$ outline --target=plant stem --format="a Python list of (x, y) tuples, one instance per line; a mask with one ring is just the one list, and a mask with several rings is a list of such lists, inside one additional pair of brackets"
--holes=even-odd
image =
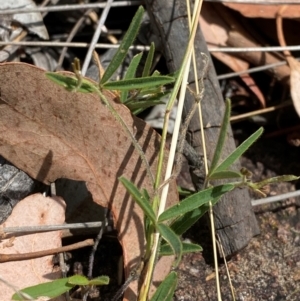
[(151, 181), (151, 183), (154, 183), (154, 177), (150, 168), (149, 162), (148, 161), (143, 150), (136, 139), (135, 139), (134, 135), (131, 131), (128, 126), (123, 119), (118, 113), (115, 109), (106, 98), (102, 92), (97, 88), (95, 86), (95, 92), (99, 95), (101, 99), (105, 104), (109, 110), (122, 127), (123, 129), (130, 138), (132, 143), (139, 154), (141, 159), (143, 162), (145, 166), (148, 175)]
[[(156, 192), (160, 185), (164, 157), (164, 153), (169, 117), (171, 109), (175, 101), (178, 92), (183, 80), (184, 74), (186, 72), (186, 78), (184, 84), (186, 84), (190, 63), (194, 40), (198, 23), (197, 19), (200, 13), (202, 0), (196, 0), (194, 10), (191, 34), (182, 64), (169, 101), (167, 105), (161, 142), (156, 176), (154, 184), (154, 189)], [(151, 283), (156, 260), (158, 252), (158, 248), (160, 240), (160, 235), (157, 231), (153, 233), (153, 244), (150, 257), (146, 267), (146, 273), (143, 282), (138, 300), (143, 301), (147, 300)], [(168, 184), (163, 187), (162, 195), (160, 199), (158, 195), (154, 196), (153, 207), (157, 213), (157, 218), (164, 210), (169, 186)], [(173, 133), (172, 143), (167, 168), (165, 179), (167, 180), (171, 175), (176, 150), (176, 146), (179, 130)], [(183, 87), (182, 90), (186, 91)]]

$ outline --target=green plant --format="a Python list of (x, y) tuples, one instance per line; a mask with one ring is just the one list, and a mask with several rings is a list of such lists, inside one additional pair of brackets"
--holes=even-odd
[(63, 278), (41, 284), (35, 285), (37, 286), (28, 287), (16, 293), (12, 296), (12, 300), (26, 300), (35, 299), (40, 297), (55, 298), (69, 291), (76, 286), (80, 286), (83, 294), (92, 286), (101, 285), (105, 285), (109, 284), (109, 278), (106, 276), (102, 276), (89, 280), (85, 277), (80, 275), (75, 275), (67, 278)]
[[(119, 177), (120, 181), (143, 211), (145, 216), (145, 229), (146, 249), (141, 266), (136, 269), (144, 276), (138, 300), (148, 300), (149, 289), (155, 264), (158, 256), (175, 254), (174, 266), (177, 266), (183, 253), (202, 250), (199, 245), (182, 243), (179, 236), (188, 229), (226, 193), (237, 187), (246, 186), (257, 191), (265, 184), (280, 180), (294, 180), (298, 177), (290, 176), (270, 179), (259, 183), (252, 183), (248, 175), (244, 170), (238, 171), (231, 169), (232, 164), (259, 138), (263, 131), (260, 128), (220, 163), (220, 160), (229, 125), (230, 107), (230, 101), (226, 101), (226, 108), (217, 145), (205, 182), (204, 189), (187, 197), (180, 203), (165, 210), (164, 194), (171, 174), (167, 175), (165, 181), (161, 180), (167, 128), (169, 113), (173, 105), (181, 83), (186, 81), (185, 79), (191, 57), (193, 39), (196, 29), (196, 17), (199, 13), (200, 7), (198, 6), (194, 13), (191, 32), (191, 37), (182, 66), (175, 77), (159, 75), (156, 71), (150, 76), (150, 69), (153, 57), (154, 45), (152, 45), (148, 54), (142, 78), (135, 78), (135, 72), (140, 62), (141, 54), (136, 55), (131, 63), (124, 79), (114, 82), (108, 81), (122, 62), (130, 46), (136, 37), (143, 12), (141, 6), (136, 14), (128, 31), (124, 38), (119, 50), (97, 84), (84, 78), (80, 74), (79, 61), (74, 61), (74, 70), (75, 76), (72, 77), (56, 73), (47, 73), (48, 78), (69, 90), (73, 92), (88, 93), (96, 93), (131, 140), (134, 147), (138, 151), (153, 185), (153, 191), (140, 190), (136, 185), (124, 177)], [(153, 175), (143, 151), (131, 130), (104, 95), (103, 90), (113, 90), (120, 91), (120, 100), (135, 114), (150, 106), (161, 102), (159, 98), (164, 94), (162, 86), (175, 82), (169, 101), (166, 106), (166, 116), (162, 136), (157, 173)], [(61, 293), (67, 291), (75, 285), (92, 285), (90, 280), (70, 281), (71, 277), (63, 280), (37, 286), (27, 294), (38, 296), (44, 296), (44, 292), (40, 292), (41, 288), (48, 290), (50, 285), (54, 285), (55, 289)], [(151, 300), (170, 300), (176, 287), (177, 277), (176, 272), (171, 272), (161, 284)], [(221, 184), (217, 186), (211, 186), (211, 180), (232, 179), (231, 183)], [(183, 141), (185, 135), (184, 130), (178, 140)], [(204, 94), (203, 86), (197, 95)], [(195, 105), (200, 101), (196, 96)], [(181, 142), (178, 153), (181, 153)], [(187, 121), (184, 126), (187, 127)]]

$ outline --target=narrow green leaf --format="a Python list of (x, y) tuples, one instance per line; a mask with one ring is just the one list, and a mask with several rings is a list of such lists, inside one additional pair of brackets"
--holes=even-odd
[(153, 42), (152, 42), (150, 46), (150, 47), (146, 60), (144, 68), (142, 75), (142, 77), (146, 77), (150, 75), (151, 68), (153, 60), (155, 50), (155, 46)]
[(208, 176), (210, 176), (210, 174), (214, 172), (214, 170), (218, 163), (222, 153), (224, 144), (226, 139), (228, 127), (230, 121), (231, 105), (229, 98), (228, 100), (227, 98), (226, 103), (225, 110), (223, 120), (221, 126), (217, 144), (211, 164)]
[(141, 101), (133, 101), (126, 104), (126, 105), (132, 112), (138, 109), (145, 109), (159, 104), (163, 104), (165, 103), (159, 100), (143, 100)]
[(156, 224), (156, 221), (155, 214), (148, 200), (147, 198), (146, 200), (144, 193), (141, 193), (137, 187), (130, 181), (123, 177), (120, 177), (119, 180), (124, 186), (129, 193), (142, 209), (144, 213), (153, 223), (154, 224)]
[(280, 176), (269, 178), (259, 182), (253, 183), (252, 182), (251, 187), (256, 188), (254, 189), (259, 189), (267, 185), (268, 184), (276, 183), (280, 182), (284, 182), (298, 180), (300, 177), (299, 177), (292, 175), (283, 175), (281, 176)]
[(113, 82), (109, 82), (105, 83), (102, 87), (105, 89), (110, 90), (130, 90), (148, 88), (159, 86), (161, 86), (174, 82), (174, 78), (166, 76), (161, 76), (157, 77), (153, 77), (135, 78), (125, 80), (121, 80)]
[(176, 257), (174, 264), (175, 268), (179, 263), (181, 259), (182, 253), (182, 244), (178, 235), (176, 235), (174, 231), (168, 226), (164, 224), (158, 224), (157, 227), (157, 229), (163, 238), (171, 247), (173, 251), (173, 255), (174, 253)]
[(59, 73), (53, 72), (46, 72), (46, 77), (52, 81), (70, 91), (76, 91), (84, 93), (90, 93), (94, 92), (97, 88), (93, 83), (85, 79), (82, 80), (82, 83), (80, 87), (77, 87), (77, 82), (78, 82), (77, 78), (73, 77), (70, 77)]
[[(182, 246), (182, 254), (184, 254), (194, 252), (198, 252), (203, 250), (201, 246), (197, 244), (189, 243), (184, 243), (183, 241)], [(159, 253), (160, 256), (167, 256), (172, 255), (174, 254), (172, 249), (169, 244), (164, 244), (162, 245), (161, 245)]]
[(250, 146), (261, 136), (263, 132), (263, 128), (260, 128), (247, 139), (234, 150), (219, 166), (215, 168), (214, 172), (217, 172), (225, 170), (228, 168), (237, 160), (243, 155), (245, 151), (247, 151)]
[[(167, 97), (169, 93), (168, 91), (160, 91), (162, 90), (161, 87), (155, 87), (155, 88), (140, 90), (139, 93), (139, 98), (137, 99), (144, 100), (152, 100), (152, 101), (164, 98), (167, 99)], [(141, 96), (143, 97), (140, 97)]]
[(212, 173), (209, 177), (209, 180), (217, 180), (226, 179), (237, 178), (241, 178), (244, 176), (240, 173), (235, 171), (228, 170), (224, 170), (222, 171), (216, 171)]
[(180, 186), (177, 186), (177, 190), (179, 194), (179, 196), (183, 197), (187, 197), (192, 195), (194, 192), (192, 190), (186, 189)]
[(126, 56), (128, 52), (129, 48), (133, 43), (138, 33), (143, 15), (144, 11), (144, 9), (141, 5), (134, 16), (131, 23), (116, 53), (112, 59), (103, 76), (99, 84), (103, 84), (107, 82), (122, 63)]
[[(192, 211), (188, 212), (174, 221), (170, 226), (173, 231), (178, 235), (182, 235), (184, 233), (189, 229), (209, 210), (209, 203), (207, 203), (197, 208)], [(221, 198), (219, 197), (217, 198), (216, 198), (211, 201), (213, 207), (219, 200)]]
[[(36, 299), (40, 297), (45, 297), (54, 298), (60, 296), (74, 287), (75, 286), (69, 283), (68, 284), (69, 278), (61, 278), (63, 279), (59, 279), (49, 282), (40, 284), (22, 289), (21, 292), (22, 292), (30, 296), (34, 299)], [(12, 296), (12, 300), (23, 300), (25, 299), (16, 293)]]
[(93, 279), (92, 278), (89, 282), (89, 285), (108, 285), (109, 283), (109, 277), (107, 276), (101, 276), (97, 277)]
[(177, 204), (171, 207), (165, 211), (159, 216), (158, 221), (160, 222), (174, 218), (178, 218), (181, 215), (191, 211), (216, 198), (217, 198), (225, 193), (234, 189), (234, 184), (224, 184), (219, 186), (209, 188), (196, 193)]
[[(135, 55), (132, 60), (128, 68), (124, 77), (124, 79), (130, 79), (135, 77), (136, 71), (137, 68), (139, 64), (142, 57), (143, 53), (138, 53), (140, 54)], [(124, 103), (128, 97), (129, 90), (125, 90), (121, 92), (120, 99), (123, 104)]]
[(76, 275), (69, 277), (69, 279), (68, 283), (74, 285), (88, 285), (89, 283), (89, 282), (88, 278), (82, 275)]
[(173, 270), (164, 280), (159, 286), (156, 291), (154, 295), (152, 297), (150, 301), (170, 301), (173, 299), (173, 295), (177, 285), (177, 275)]

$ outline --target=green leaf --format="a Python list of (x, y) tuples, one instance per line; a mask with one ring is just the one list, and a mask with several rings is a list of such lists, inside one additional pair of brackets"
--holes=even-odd
[(142, 77), (146, 77), (150, 75), (151, 68), (153, 60), (155, 50), (155, 46), (153, 42), (152, 42), (150, 46), (150, 47), (145, 64), (144, 69), (142, 75)]
[(159, 286), (156, 291), (154, 295), (152, 297), (150, 301), (170, 301), (173, 299), (173, 295), (176, 287), (177, 285), (177, 275), (173, 270), (164, 280)]
[(70, 77), (59, 73), (53, 72), (46, 72), (46, 77), (55, 83), (61, 86), (70, 91), (76, 91), (84, 93), (90, 93), (94, 92), (97, 88), (94, 83), (91, 82), (85, 79), (83, 79), (80, 87), (77, 87), (78, 80), (74, 77)]
[(160, 91), (162, 90), (161, 87), (153, 87), (155, 88), (140, 90), (139, 93), (139, 99), (142, 100), (157, 100), (163, 98), (167, 98), (167, 97), (169, 93), (168, 91)]
[(122, 63), (126, 56), (128, 52), (129, 48), (133, 43), (138, 33), (143, 15), (144, 11), (144, 9), (141, 5), (134, 16), (131, 23), (116, 53), (112, 59), (103, 76), (100, 82), (101, 85), (107, 82)]
[[(188, 212), (174, 221), (170, 226), (173, 231), (178, 235), (182, 235), (184, 233), (202, 217), (209, 209), (209, 203), (207, 203), (197, 208), (192, 211)], [(217, 198), (216, 198), (211, 201), (213, 207), (219, 200), (221, 198), (219, 197)]]
[[(54, 298), (59, 296), (63, 294), (73, 288), (75, 286), (68, 283), (69, 279), (70, 278), (61, 278), (63, 279), (59, 279), (49, 282), (40, 284), (22, 289), (21, 292), (26, 294), (30, 296), (34, 299), (36, 299), (40, 297), (45, 297)], [(18, 294), (16, 293), (12, 296), (12, 300), (24, 300), (24, 297), (22, 297)]]
[(179, 263), (181, 259), (182, 253), (182, 244), (178, 235), (168, 226), (164, 224), (158, 224), (157, 227), (157, 229), (163, 238), (171, 247), (173, 251), (173, 255), (174, 253), (176, 257), (174, 264), (175, 268)]
[(209, 177), (209, 180), (217, 180), (226, 179), (237, 178), (241, 178), (244, 176), (240, 173), (235, 171), (228, 170), (224, 170), (222, 171), (216, 171), (212, 173)]
[(144, 193), (141, 193), (137, 187), (130, 181), (123, 177), (120, 177), (119, 180), (124, 186), (129, 193), (142, 209), (144, 213), (153, 223), (154, 224), (156, 224), (156, 219), (155, 214), (147, 198), (146, 199)]
[[(197, 244), (189, 243), (184, 243), (183, 241), (182, 246), (182, 254), (184, 254), (194, 252), (198, 252), (203, 250), (201, 246)], [(162, 245), (161, 245), (159, 253), (160, 256), (167, 256), (172, 255), (174, 254), (172, 249), (169, 244), (164, 244)]]
[(180, 186), (177, 186), (177, 190), (179, 194), (179, 196), (183, 197), (187, 197), (193, 194), (194, 192), (192, 190), (186, 189)]
[(165, 76), (161, 76), (157, 77), (153, 77), (135, 78), (110, 82), (105, 83), (102, 87), (105, 89), (110, 90), (130, 90), (148, 88), (159, 86), (161, 86), (174, 82), (175, 79), (171, 77)]
[(133, 101), (126, 104), (126, 105), (134, 115), (137, 110), (141, 111), (140, 110), (142, 109), (143, 110), (147, 108), (152, 107), (152, 106), (160, 104), (164, 104), (165, 103), (159, 100), (146, 100), (142, 101)]
[(284, 182), (298, 180), (300, 177), (299, 177), (292, 175), (281, 175), (283, 176), (278, 176), (266, 179), (262, 181), (254, 183), (251, 183), (251, 187), (252, 187), (255, 189), (259, 189), (267, 185), (268, 184), (282, 182)]
[[(138, 53), (140, 54), (135, 55), (132, 60), (128, 68), (124, 77), (124, 79), (130, 79), (135, 77), (136, 70), (139, 64), (142, 57), (143, 53)], [(120, 99), (123, 104), (124, 103), (128, 97), (128, 90), (125, 90), (121, 92)]]
[(227, 192), (233, 190), (235, 186), (232, 184), (225, 184), (218, 186), (209, 188), (196, 193), (177, 204), (171, 207), (165, 211), (159, 216), (158, 221), (160, 222), (174, 218), (176, 218), (183, 214), (184, 214), (193, 210), (212, 200), (221, 196)]
[(88, 285), (89, 283), (89, 281), (87, 277), (80, 275), (75, 275), (70, 277), (69, 276), (69, 280), (68, 283), (74, 285), (80, 285), (78, 286), (84, 285)]
[(231, 104), (229, 99), (227, 99), (226, 102), (225, 110), (223, 120), (221, 126), (217, 144), (211, 164), (208, 176), (209, 177), (211, 173), (213, 173), (215, 168), (217, 165), (221, 156), (223, 149), (224, 144), (226, 139), (229, 122), (230, 122)]
[(217, 168), (215, 168), (214, 172), (217, 172), (225, 170), (228, 168), (245, 153), (252, 144), (261, 136), (263, 132), (263, 128), (261, 127), (247, 139), (234, 150)]
[(89, 285), (108, 285), (109, 283), (109, 277), (107, 276), (101, 276), (97, 277), (93, 279), (92, 278), (89, 282)]
[[(154, 76), (160, 76), (161, 73), (157, 70), (155, 70), (152, 75), (152, 76), (156, 77)], [(172, 75), (171, 77), (173, 77)], [(170, 75), (169, 74), (169, 76), (170, 76)]]

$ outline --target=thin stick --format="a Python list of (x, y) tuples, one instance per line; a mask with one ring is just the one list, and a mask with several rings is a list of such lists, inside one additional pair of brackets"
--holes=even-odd
[(81, 72), (82, 72), (83, 76), (84, 76), (87, 70), (90, 63), (95, 46), (101, 34), (102, 28), (103, 27), (107, 17), (112, 5), (113, 1), (114, 0), (108, 0), (104, 9), (102, 13), (98, 23), (91, 42), (83, 64)]
[(136, 280), (139, 278), (143, 268), (143, 262), (141, 262), (141, 264), (136, 268), (131, 271), (129, 276), (121, 287), (114, 296), (112, 300), (110, 301), (117, 301), (122, 295), (128, 287), (131, 282)]
[[(36, 47), (34, 46), (47, 47), (71, 47), (84, 48), (88, 48), (90, 44), (91, 43), (77, 42), (59, 42), (53, 41), (49, 42), (41, 41), (19, 41), (21, 42), (0, 41), (0, 46), (12, 45), (17, 46), (29, 46)], [(119, 44), (97, 43), (94, 48), (110, 49), (113, 48), (117, 49), (120, 45)], [(150, 46), (136, 45), (134, 45), (129, 47), (129, 49), (145, 51), (148, 51), (150, 48)]]
[(1, 225), (0, 229), (0, 233), (4, 233), (4, 235), (8, 234), (25, 233), (47, 232), (68, 229), (83, 229), (94, 228), (98, 228), (103, 226), (103, 222), (90, 222), (86, 223), (81, 223), (67, 224), (55, 225), (35, 226), (15, 227), (7, 227), (3, 228)]
[[(204, 158), (205, 174), (206, 176), (208, 173), (208, 163), (206, 149), (206, 143), (204, 133), (203, 121), (202, 114), (201, 101), (203, 97), (205, 88), (204, 83), (204, 77), (208, 67), (208, 57), (206, 57), (205, 65), (202, 76), (200, 78), (200, 91), (197, 80), (195, 84), (196, 86), (196, 92), (199, 98), (198, 105), (199, 118), (201, 133), (201, 137), (203, 154)], [(220, 286), (218, 266), (217, 249), (215, 235), (215, 227), (213, 211), (213, 207), (211, 201), (209, 203), (209, 215), (211, 227), (212, 242), (213, 248), (214, 261), (216, 276), (216, 284), (218, 300), (220, 301), (222, 300)], [(194, 73), (197, 74), (197, 67), (194, 55)], [(188, 14), (189, 18), (189, 27), (191, 31), (191, 25), (190, 14)], [(187, 0), (187, 5), (189, 10), (189, 1)], [(197, 76), (194, 77), (197, 79)], [(204, 182), (207, 184), (207, 181)]]
[(232, 283), (227, 262), (227, 259), (226, 261), (224, 250), (220, 239), (219, 236), (217, 241), (219, 249), (221, 251), (224, 261), (225, 266), (228, 279), (231, 291), (232, 299), (234, 301), (236, 301), (236, 298), (234, 288), (232, 284)]
[[(102, 2), (100, 3), (83, 4), (67, 5), (62, 5), (42, 7), (30, 8), (22, 9), (10, 9), (4, 10), (0, 12), (0, 17), (1, 15), (16, 14), (34, 12), (50, 12), (67, 11), (78, 10), (94, 8), (93, 9), (99, 8), (102, 9), (106, 7), (107, 2)], [(144, 3), (141, 1), (117, 1), (112, 4), (112, 8), (113, 7), (138, 6)]]
[(296, 191), (290, 192), (283, 194), (269, 197), (261, 199), (255, 200), (251, 200), (251, 202), (252, 206), (256, 206), (265, 204), (275, 202), (284, 200), (289, 198), (296, 197), (300, 196), (300, 190), (298, 190)]
[[(91, 253), (89, 259), (89, 264), (88, 275), (87, 275), (90, 280), (92, 278), (94, 262), (95, 254), (96, 252), (104, 231), (104, 227), (101, 227), (101, 228), (96, 238), (94, 245), (93, 245)], [(105, 217), (105, 225), (107, 222), (107, 217)]]
[(66, 252), (85, 247), (94, 245), (94, 241), (91, 239), (87, 239), (87, 240), (66, 246), (53, 249), (46, 250), (28, 253), (20, 254), (0, 254), (0, 263), (13, 261), (17, 261), (33, 259), (50, 255), (52, 255), (63, 252)]
[[(82, 15), (73, 27), (69, 34), (68, 35), (66, 42), (71, 42), (73, 38), (76, 34), (80, 27), (89, 15), (93, 10), (91, 9), (89, 9)], [(63, 47), (57, 65), (56, 70), (59, 70), (61, 67), (65, 56), (67, 51), (68, 47)]]
[(238, 122), (250, 117), (259, 115), (274, 111), (292, 105), (292, 101), (286, 101), (282, 103), (281, 104), (265, 108), (242, 114), (230, 117), (230, 121), (233, 123)]

